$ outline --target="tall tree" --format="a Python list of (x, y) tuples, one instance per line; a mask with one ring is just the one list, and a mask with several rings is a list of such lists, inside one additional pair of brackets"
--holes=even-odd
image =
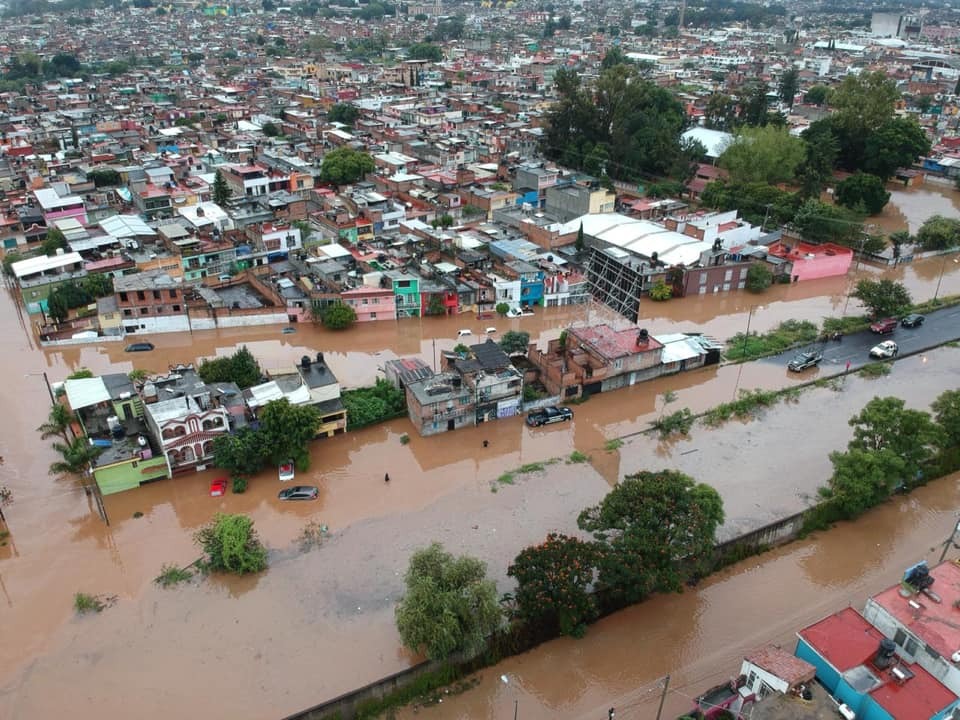
[(805, 144), (805, 156), (796, 173), (801, 184), (801, 193), (804, 198), (819, 198), (820, 194), (827, 183), (832, 176), (839, 150), (839, 145), (830, 125), (822, 122), (814, 122), (803, 132), (801, 136)]
[(214, 181), (212, 188), (212, 199), (217, 205), (224, 206), (229, 200), (232, 194), (231, 190), (220, 170), (216, 170)]
[(916, 241), (924, 250), (940, 250), (952, 248), (960, 245), (960, 220), (939, 215), (933, 215), (926, 220), (917, 232)]
[(893, 118), (884, 123), (870, 134), (865, 144), (862, 168), (866, 171), (879, 177), (883, 180), (889, 179), (899, 167), (909, 168), (920, 156), (928, 154), (931, 148), (930, 140), (925, 131), (913, 118)]
[(688, 569), (709, 558), (714, 545), (716, 529), (724, 519), (722, 501), (716, 490), (677, 471), (667, 470), (655, 473), (641, 472), (626, 476), (598, 505), (584, 510), (578, 518), (578, 527), (592, 533), (600, 546), (598, 587), (616, 602), (630, 603), (637, 602), (653, 592), (679, 590)]
[(62, 437), (66, 444), (70, 442), (68, 431), (75, 418), (69, 408), (62, 403), (58, 403), (52, 405), (49, 412), (47, 421), (37, 428), (37, 431), (41, 433), (41, 438), (46, 439), (50, 437), (57, 436)]
[(738, 97), (739, 110), (738, 121), (743, 124), (754, 127), (766, 126), (769, 122), (768, 89), (766, 83), (754, 82), (742, 87)]
[(373, 159), (369, 154), (346, 147), (341, 147), (331, 151), (324, 156), (320, 172), (321, 179), (326, 182), (330, 182), (337, 185), (353, 183), (359, 180), (365, 175), (372, 172), (376, 168)]
[(911, 295), (903, 284), (889, 279), (876, 280), (864, 279), (857, 282), (855, 289), (850, 296), (859, 299), (869, 311), (872, 317), (879, 318), (897, 315), (911, 306)]
[(80, 475), (86, 472), (91, 464), (102, 452), (102, 448), (92, 445), (86, 437), (78, 437), (68, 443), (56, 442), (52, 444), (53, 449), (61, 455), (61, 460), (51, 463), (49, 467), (49, 475), (64, 475), (69, 474)]
[(736, 122), (737, 108), (736, 101), (729, 95), (719, 92), (714, 92), (708, 97), (705, 109), (705, 124), (708, 128), (720, 130), (730, 130)]
[(780, 98), (787, 106), (792, 108), (795, 97), (799, 89), (799, 72), (796, 66), (792, 66), (784, 72), (779, 81), (778, 88), (778, 94)]
[(878, 129), (893, 116), (896, 103), (900, 96), (894, 80), (881, 71), (847, 75), (834, 90), (831, 97), (831, 104), (835, 111), (832, 120), (839, 126), (845, 128), (854, 134), (864, 136)]
[(918, 476), (924, 463), (932, 457), (941, 439), (940, 431), (928, 412), (906, 408), (904, 399), (892, 397), (876, 397), (867, 404), (860, 413), (850, 419), (848, 424), (854, 429), (854, 436), (848, 446), (848, 450), (858, 450), (870, 453), (889, 451), (903, 462), (903, 475), (894, 479), (910, 483)]
[(857, 246), (863, 235), (863, 227), (861, 218), (852, 212), (841, 207), (826, 204), (810, 197), (801, 205), (792, 221), (800, 231), (804, 238), (817, 242), (836, 242), (850, 247)]
[(886, 499), (893, 491), (898, 481), (904, 474), (904, 462), (893, 451), (887, 450), (872, 452), (854, 448), (844, 452), (834, 452), (829, 455), (834, 470), (827, 487), (820, 492), (832, 501), (845, 518), (853, 518)]
[(960, 390), (947, 390), (940, 394), (931, 406), (934, 412), (934, 417), (941, 433), (941, 445), (944, 449), (960, 447)]
[(303, 464), (307, 456), (307, 444), (316, 437), (320, 422), (320, 413), (313, 405), (291, 405), (287, 399), (283, 399), (272, 401), (259, 411), (258, 417), (260, 424), (259, 433), (263, 436), (265, 454), (275, 465), (294, 457)]
[(735, 183), (761, 183), (774, 184), (793, 181), (796, 169), (804, 158), (805, 152), (803, 141), (790, 135), (786, 129), (768, 126), (755, 128), (745, 128), (738, 132), (732, 143), (726, 148), (718, 160), (718, 164), (729, 172), (731, 181)]
[(468, 556), (453, 557), (438, 542), (413, 553), (405, 578), (406, 591), (395, 610), (397, 628), (404, 646), (415, 652), (423, 652), (432, 660), (445, 660), (456, 654), (470, 658), (483, 649), (486, 638), (500, 626), (502, 619), (495, 584), (486, 577), (486, 563)]
[(840, 204), (850, 209), (869, 215), (875, 215), (881, 212), (888, 202), (891, 195), (886, 191), (882, 180), (874, 175), (863, 173), (855, 173), (837, 184), (835, 190), (835, 197)]

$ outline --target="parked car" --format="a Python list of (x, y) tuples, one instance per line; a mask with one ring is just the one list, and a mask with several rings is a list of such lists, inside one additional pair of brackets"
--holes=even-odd
[(150, 351), (154, 350), (155, 346), (150, 342), (137, 342), (126, 346), (125, 351), (128, 352), (139, 352)]
[(286, 335), (287, 334), (292, 334), (296, 333), (296, 328), (288, 326), (289, 327), (284, 327), (281, 332)]
[(227, 479), (222, 477), (214, 480), (210, 483), (209, 495), (213, 497), (220, 497), (226, 495)]
[(822, 352), (816, 351), (809, 351), (800, 353), (791, 360), (788, 365), (788, 369), (795, 372), (799, 372), (815, 366), (819, 364), (823, 358)]
[(319, 492), (318, 488), (314, 486), (294, 486), (280, 491), (277, 498), (283, 501), (306, 500), (313, 500), (317, 499)]
[(870, 325), (870, 329), (873, 333), (880, 334), (885, 334), (892, 333), (896, 328), (898, 324), (896, 318), (885, 318), (875, 322)]
[(535, 315), (532, 311), (527, 308), (512, 308), (506, 312), (506, 318), (512, 318), (529, 317)]
[(531, 411), (526, 418), (526, 423), (532, 427), (538, 427), (547, 424), (571, 420), (573, 417), (573, 412), (570, 408), (564, 407), (549, 406), (538, 410)]
[(282, 482), (292, 481), (295, 476), (295, 469), (293, 461), (288, 461), (288, 462), (281, 464), (278, 471), (279, 479)]
[(461, 338), (473, 335), (472, 330), (468, 329), (460, 329), (457, 333), (458, 339)]
[(902, 318), (901, 322), (901, 326), (905, 328), (914, 328), (923, 324), (926, 317), (920, 314), (912, 313)]
[(898, 347), (896, 343), (892, 341), (885, 341), (873, 347), (870, 351), (870, 356), (872, 357), (884, 359), (896, 356), (898, 352)]

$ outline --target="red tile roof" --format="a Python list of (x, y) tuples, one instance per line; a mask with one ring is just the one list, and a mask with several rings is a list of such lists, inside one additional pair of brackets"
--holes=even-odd
[(753, 652), (745, 657), (747, 661), (785, 681), (792, 687), (801, 683), (808, 682), (814, 678), (816, 670), (813, 665), (776, 646), (768, 645)]
[(869, 624), (858, 612), (851, 608), (847, 608), (837, 613), (827, 617), (799, 632), (800, 637), (810, 645), (835, 668), (841, 673), (866, 662), (877, 652), (881, 639), (885, 638), (881, 632)]

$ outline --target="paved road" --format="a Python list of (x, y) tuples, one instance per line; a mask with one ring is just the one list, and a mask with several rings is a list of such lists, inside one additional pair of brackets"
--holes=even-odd
[[(869, 350), (883, 340), (893, 340), (898, 344), (900, 356), (927, 350), (947, 342), (960, 339), (960, 306), (953, 306), (926, 314), (924, 324), (917, 328), (904, 328), (900, 326), (892, 333), (885, 335), (878, 335), (868, 331), (844, 336), (841, 342), (831, 341), (813, 343), (796, 351), (818, 349), (822, 350), (824, 357), (820, 367), (829, 372), (831, 364), (843, 368), (848, 361), (854, 370), (874, 360), (869, 357)], [(796, 355), (795, 351), (787, 351), (779, 355), (765, 358), (760, 362), (785, 365)]]

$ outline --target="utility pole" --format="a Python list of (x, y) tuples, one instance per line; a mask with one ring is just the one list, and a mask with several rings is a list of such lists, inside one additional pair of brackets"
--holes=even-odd
[(938, 561), (938, 563), (942, 563), (944, 560), (948, 550), (955, 540), (957, 532), (960, 532), (960, 520), (954, 526), (950, 534), (943, 543), (943, 549)]
[(660, 720), (663, 707), (667, 693), (669, 685), (670, 679), (670, 675), (668, 674), (664, 677), (663, 686), (663, 690), (660, 701), (656, 718), (656, 720)]

